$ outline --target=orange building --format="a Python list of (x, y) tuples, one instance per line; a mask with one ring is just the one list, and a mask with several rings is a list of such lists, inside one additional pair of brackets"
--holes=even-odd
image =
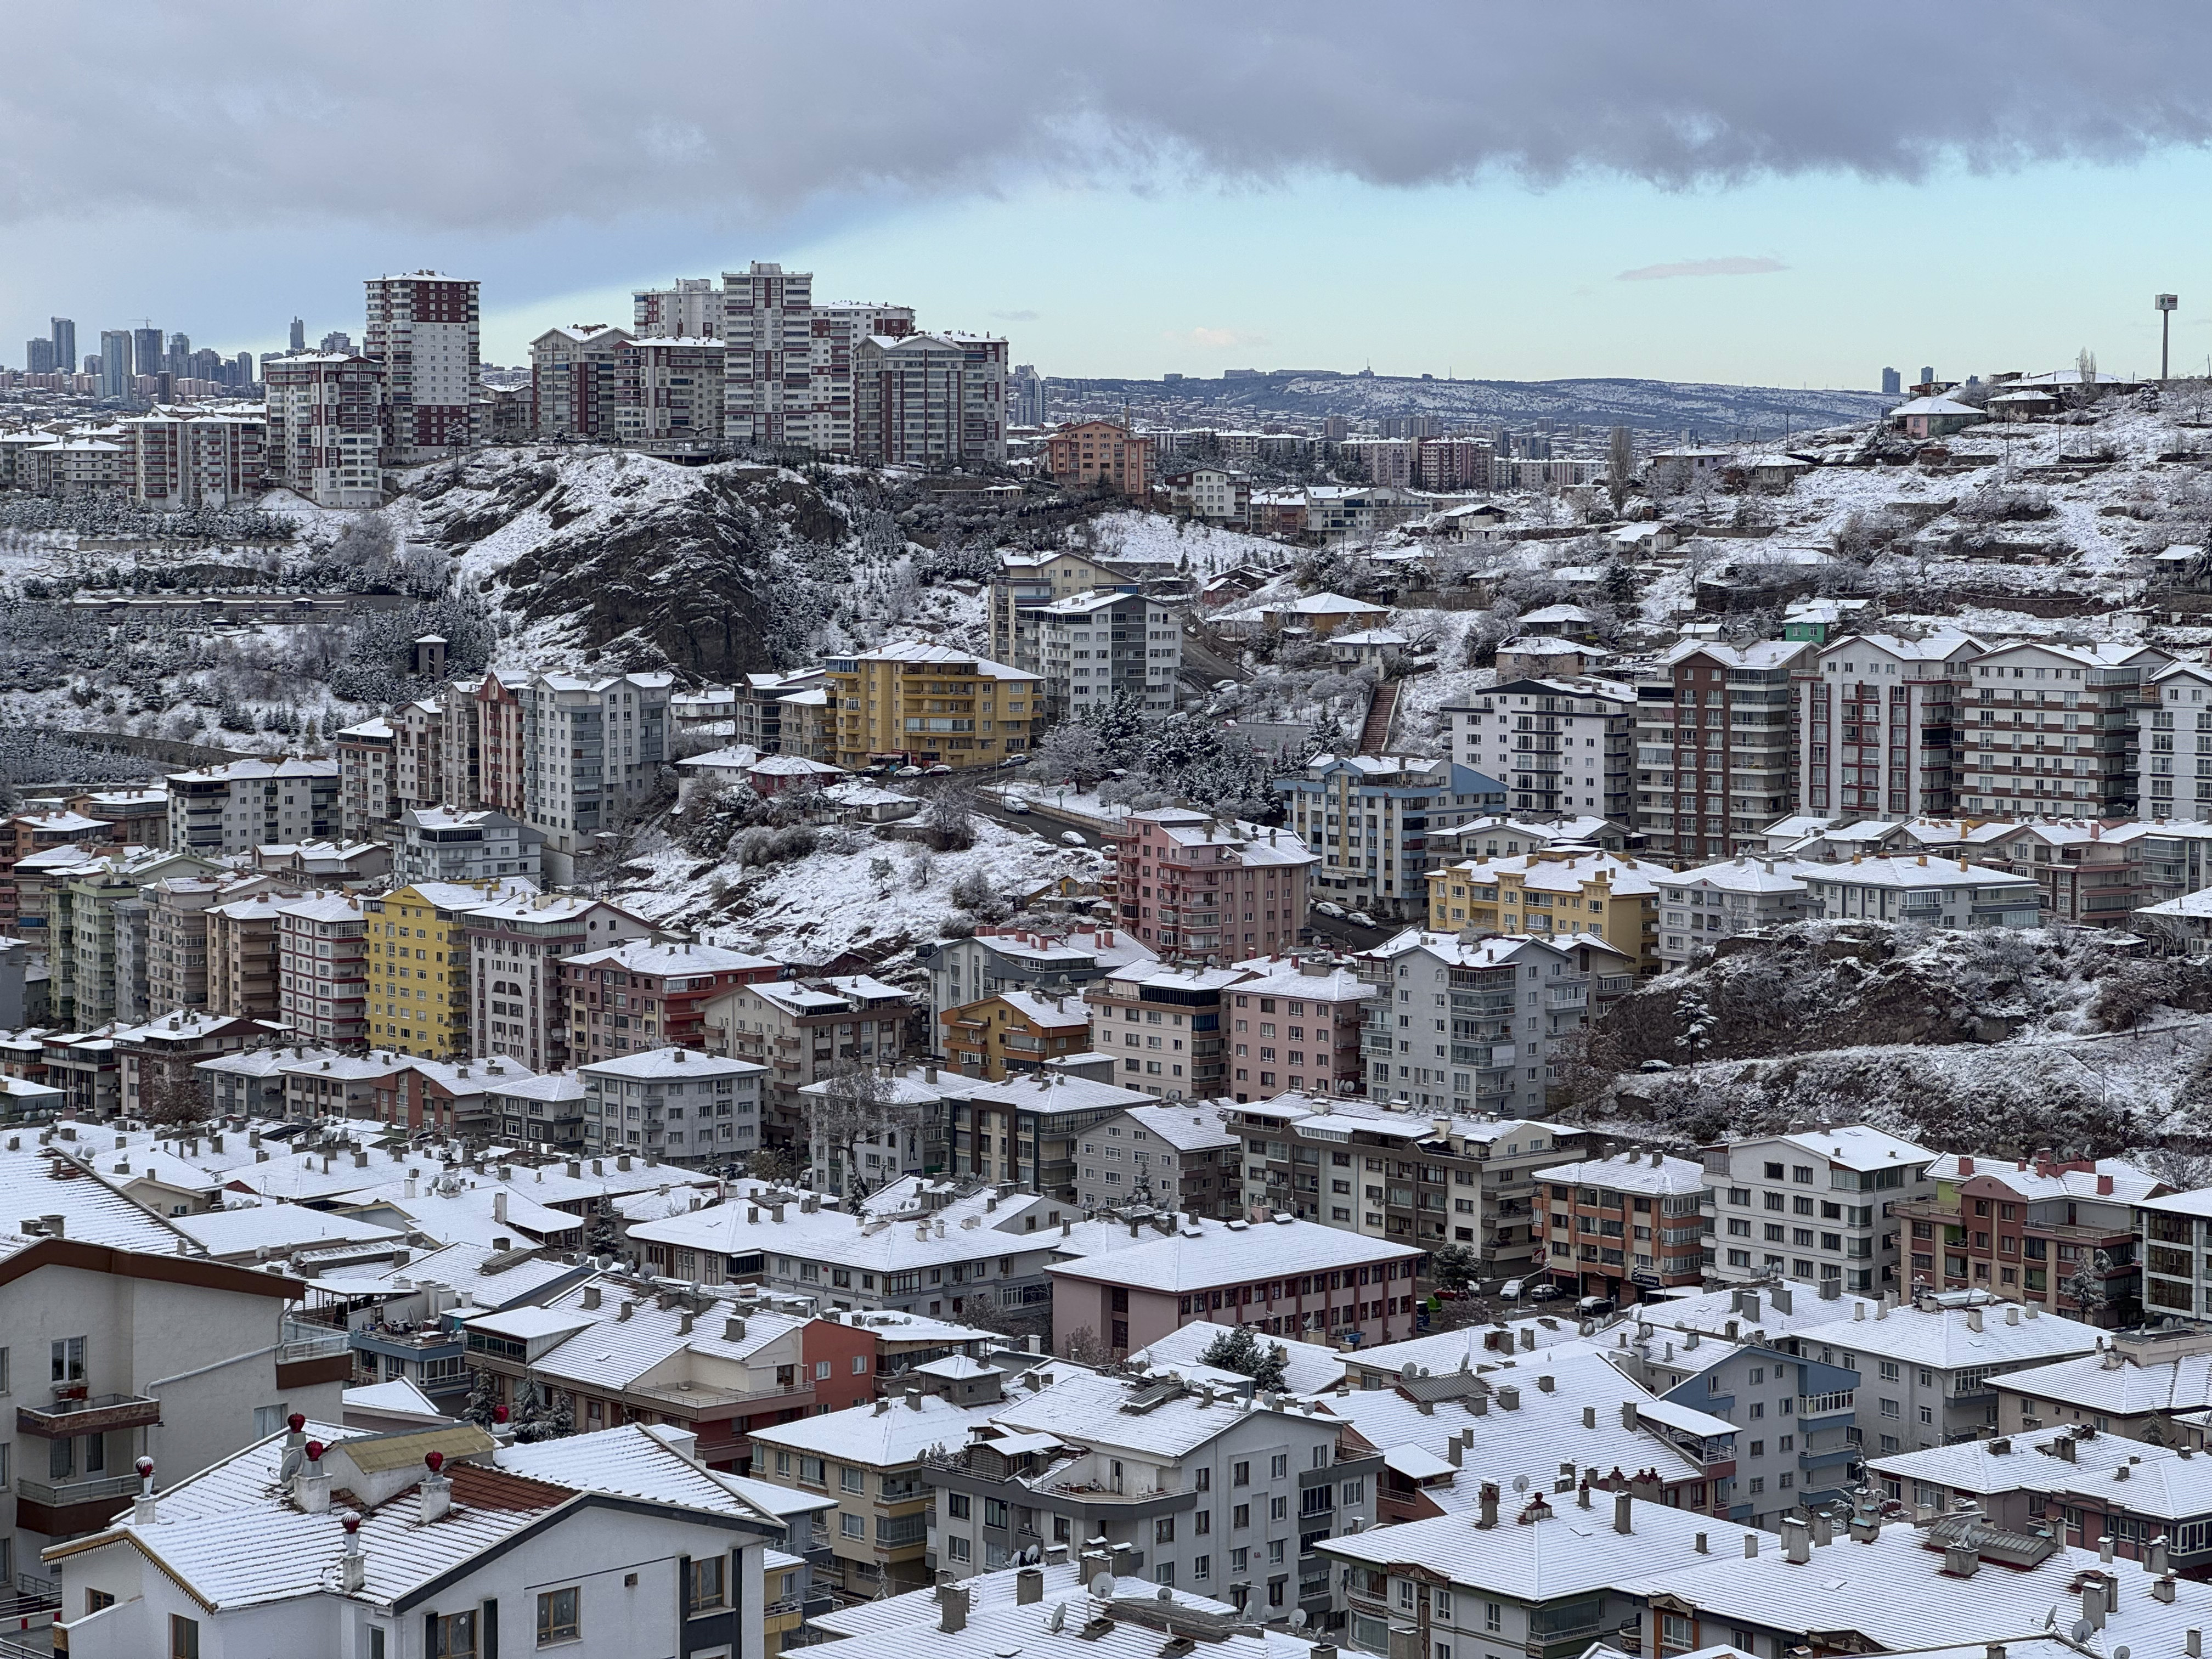
[(952, 1009), (939, 1017), (945, 1029), (943, 1048), (949, 1063), (963, 1076), (998, 1082), (1012, 1074), (1036, 1072), (1044, 1061), (1090, 1050), (1089, 1008), (1079, 996), (1050, 997), (1023, 992), (1004, 992)]
[(1152, 440), (1134, 435), (1127, 426), (1110, 421), (1096, 420), (1064, 424), (1047, 440), (1047, 470), (1054, 479), (1067, 486), (1103, 482), (1126, 495), (1142, 497), (1148, 493), (1152, 481)]

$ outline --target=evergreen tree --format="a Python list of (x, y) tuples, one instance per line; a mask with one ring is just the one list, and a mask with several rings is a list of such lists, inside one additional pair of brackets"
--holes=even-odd
[(1251, 1328), (1242, 1326), (1222, 1332), (1199, 1357), (1201, 1364), (1250, 1376), (1259, 1390), (1279, 1391), (1286, 1387), (1288, 1352), (1280, 1343), (1271, 1344), (1263, 1349)]

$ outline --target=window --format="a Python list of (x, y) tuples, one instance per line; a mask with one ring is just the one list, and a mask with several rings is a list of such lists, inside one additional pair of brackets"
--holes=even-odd
[[(180, 1615), (172, 1614), (169, 1620), (170, 1639), (169, 1659), (199, 1659), (200, 1651), (198, 1621)], [(473, 1640), (471, 1637), (469, 1652), (473, 1650)]]
[(727, 1563), (720, 1555), (694, 1559), (689, 1564), (686, 1603), (687, 1613), (694, 1614), (721, 1609), (726, 1602), (725, 1577)]
[(580, 1589), (573, 1586), (539, 1594), (538, 1600), (538, 1642), (540, 1646), (578, 1639), (580, 1633), (579, 1618)]
[(109, 1606), (113, 1605), (114, 1598), (111, 1594), (94, 1589), (88, 1589), (85, 1594), (85, 1608), (87, 1615), (95, 1613)]
[(83, 1382), (86, 1377), (86, 1338), (82, 1335), (53, 1340), (51, 1345), (51, 1380), (56, 1383)]
[(1239, 1461), (1232, 1466), (1232, 1485), (1239, 1486), (1249, 1485), (1249, 1462)]
[(1484, 1628), (1486, 1632), (1498, 1632), (1503, 1629), (1502, 1604), (1493, 1601), (1485, 1601), (1484, 1606)]
[(969, 1562), (972, 1556), (971, 1541), (963, 1536), (951, 1535), (946, 1538), (947, 1553), (950, 1559), (961, 1562)]
[(866, 1521), (865, 1516), (856, 1514), (846, 1513), (840, 1516), (841, 1534), (848, 1539), (861, 1540), (866, 1537)]
[(947, 1515), (951, 1518), (965, 1520), (970, 1518), (972, 1500), (969, 1495), (956, 1492), (948, 1492), (945, 1496)]
[(1270, 1474), (1272, 1479), (1280, 1480), (1287, 1477), (1287, 1454), (1279, 1453), (1271, 1458)]
[(1007, 1507), (1005, 1500), (986, 1497), (984, 1503), (983, 1525), (1004, 1529), (1008, 1524)]
[(840, 1466), (840, 1484), (842, 1491), (853, 1493), (862, 1493), (865, 1490), (865, 1470), (856, 1466)]
[[(428, 1622), (429, 1638), (429, 1659), (477, 1659), (477, 1612), (471, 1610), (443, 1616), (431, 1615)], [(179, 1656), (187, 1652), (198, 1659), (197, 1634), (191, 1650), (176, 1649)], [(183, 1621), (173, 1617), (173, 1627)]]

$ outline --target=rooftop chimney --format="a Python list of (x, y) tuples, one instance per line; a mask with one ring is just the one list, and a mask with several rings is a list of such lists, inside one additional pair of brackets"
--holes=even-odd
[(1629, 1492), (1622, 1491), (1615, 1494), (1613, 1528), (1617, 1534), (1628, 1534), (1632, 1533), (1632, 1499)]
[(940, 1611), (939, 1628), (941, 1633), (956, 1634), (965, 1628), (969, 1614), (969, 1591), (965, 1586), (956, 1584), (939, 1584), (934, 1590)]
[(1803, 1565), (1810, 1562), (1810, 1530), (1805, 1522), (1793, 1516), (1784, 1517), (1780, 1525), (1786, 1560), (1794, 1565)]
[(1016, 1576), (1016, 1605), (1029, 1605), (1041, 1602), (1043, 1595), (1043, 1574), (1041, 1567), (1032, 1565), (1021, 1568)]
[(365, 1585), (366, 1559), (362, 1551), (358, 1534), (362, 1516), (349, 1510), (342, 1514), (341, 1523), (344, 1535), (344, 1550), (341, 1565), (341, 1584), (343, 1590), (349, 1593), (360, 1592)]
[(443, 1454), (433, 1450), (424, 1455), (428, 1472), (421, 1480), (418, 1524), (428, 1525), (444, 1518), (450, 1513), (452, 1502), (452, 1485), (450, 1480), (442, 1475)]

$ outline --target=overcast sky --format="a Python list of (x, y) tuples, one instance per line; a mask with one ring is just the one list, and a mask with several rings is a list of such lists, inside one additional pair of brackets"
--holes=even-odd
[(2207, 198), (2212, 9), (2017, 0), (1881, 9), (1738, 4), (1160, 3), (1083, 9), (953, 0), (844, 4), (322, 3), (107, 3), (11, 10), (0, 106), (0, 362), (14, 366), (53, 313), (76, 318), (80, 351), (144, 319), (226, 351), (281, 347), (289, 318), (361, 334), (362, 277), (429, 265), (482, 280), (489, 361), (521, 362), (531, 333), (556, 321), (629, 321), (629, 289), (765, 259), (817, 272), (817, 296), (911, 302), (924, 325), (1000, 331), (1045, 373), (1147, 375), (1280, 365), (1520, 379), (1607, 374), (1869, 386), (1884, 363), (1946, 373), (2052, 367), (2087, 345), (2111, 368), (2155, 368), (2154, 290), (2177, 290), (2176, 356), (2202, 365), (2212, 350)]

